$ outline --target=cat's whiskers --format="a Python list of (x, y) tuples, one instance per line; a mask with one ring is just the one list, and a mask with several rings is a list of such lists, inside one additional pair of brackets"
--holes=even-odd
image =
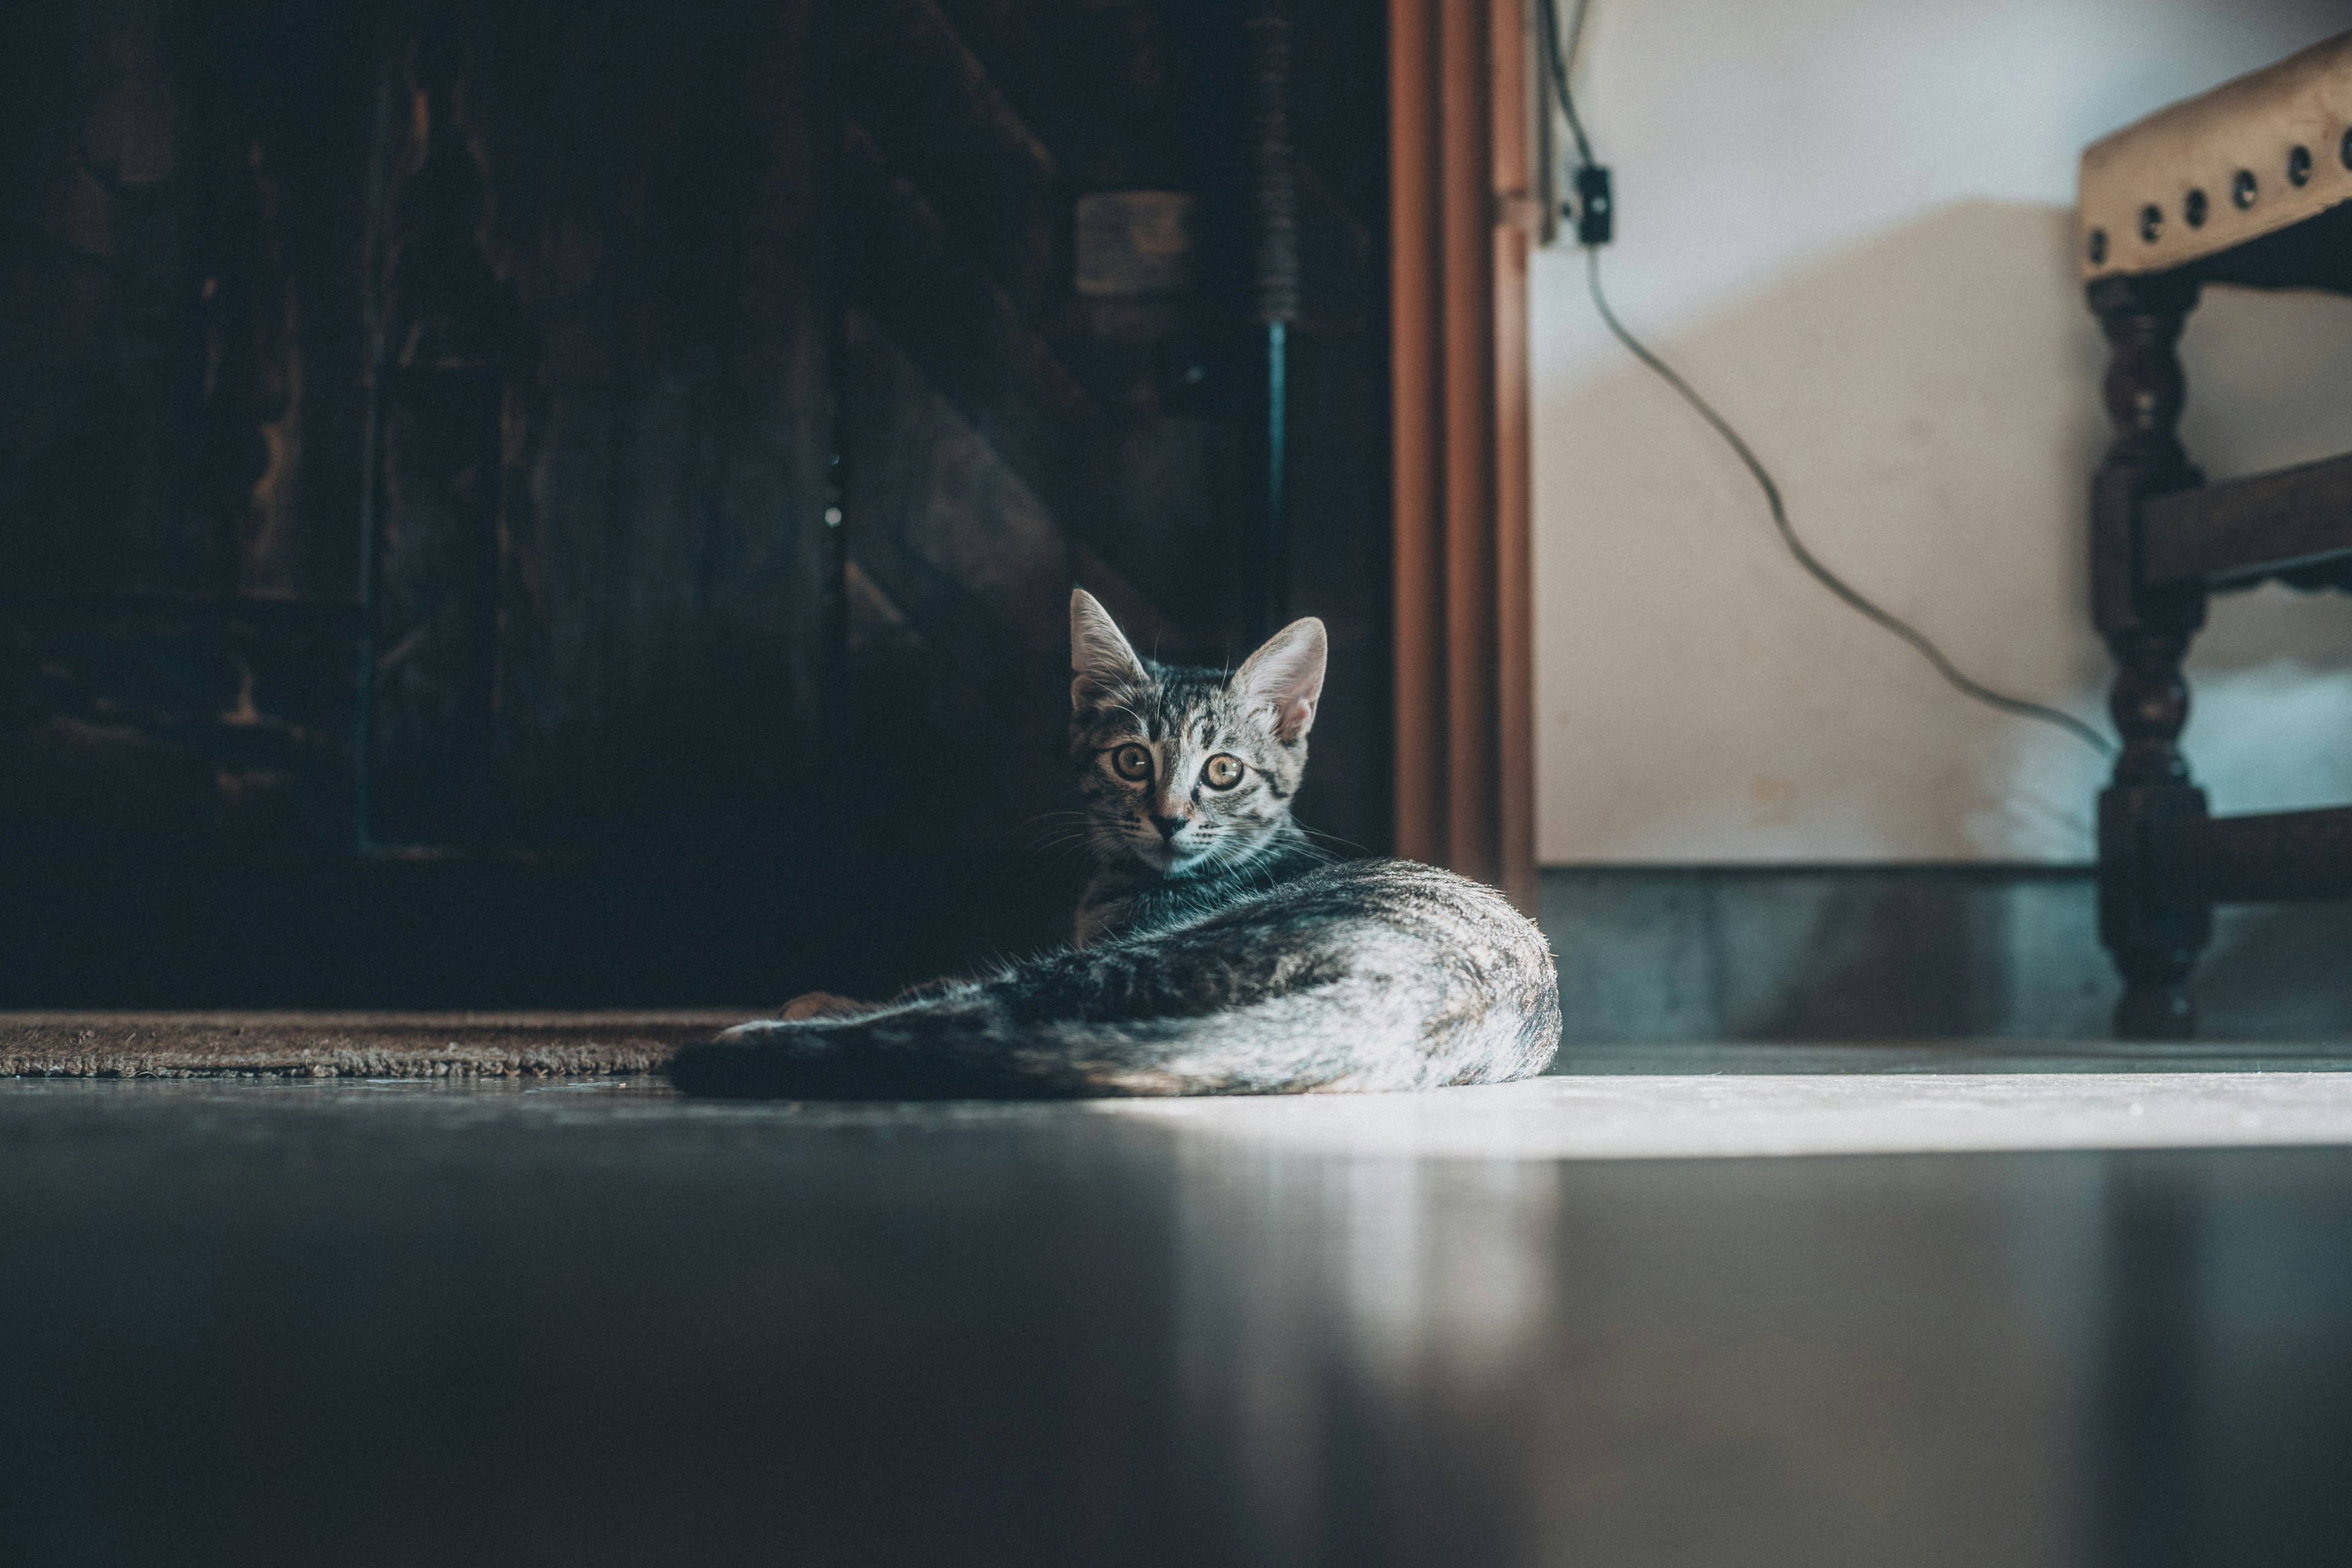
[(1089, 813), (1080, 810), (1055, 810), (1038, 814), (1028, 819), (1024, 826), (1035, 832), (1025, 847), (1025, 853), (1039, 854), (1092, 845), (1093, 820)]

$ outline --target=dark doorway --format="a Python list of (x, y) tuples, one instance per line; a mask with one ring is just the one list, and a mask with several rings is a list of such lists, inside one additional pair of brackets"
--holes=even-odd
[[(770, 1001), (808, 986), (866, 992), (1058, 938), (1077, 873), (1046, 844), (1063, 799), (1064, 602), (1074, 580), (1097, 592), (1161, 657), (1225, 663), (1266, 623), (1268, 580), (1332, 626), (1335, 667), (1301, 817), (1346, 844), (1384, 848), (1390, 815), (1384, 35), (1381, 10), (1327, 0), (944, 0), (313, 5), (65, 0), (20, 9), (0, 61), (0, 1005), (435, 1005)], [(1253, 273), (1254, 107), (1266, 16), (1286, 29), (1301, 290), (1288, 341), (1283, 558), (1265, 555), (1268, 402)]]

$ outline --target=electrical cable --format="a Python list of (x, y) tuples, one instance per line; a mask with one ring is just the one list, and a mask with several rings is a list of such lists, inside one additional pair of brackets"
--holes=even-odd
[(1586, 0), (1578, 0), (1570, 25), (1570, 45), (1564, 55), (1558, 31), (1554, 0), (1540, 0), (1538, 13), (1545, 38), (1545, 50), (1556, 92), (1577, 147), (1580, 164), (1585, 167), (1598, 166), (1591, 147), (1579, 117), (1569, 87), (1569, 60), (1572, 58), (1576, 42), (1580, 37), (1586, 13)]
[[(1587, 285), (1596, 310), (1610, 331), (1635, 359), (1664, 380), (1731, 448), (1763, 494), (1777, 531), (1790, 555), (1806, 573), (1853, 610), (1910, 646), (1957, 691), (1996, 710), (2054, 726), (2083, 742), (2104, 758), (2116, 755), (2117, 745), (2082, 720), (2053, 707), (2002, 693), (1968, 677), (1928, 637), (1853, 588), (1812, 553), (1791, 526), (1778, 484), (1746, 441), (1688, 383), (1623, 326), (1608, 302), (1601, 282), (1598, 244), (1587, 243)], [(1539, 7), (1553, 81), (1586, 170), (1597, 167), (1574, 108), (1552, 0), (1543, 0)], [(1584, 21), (1585, 0), (1578, 0), (1570, 52)]]
[(2055, 708), (2001, 693), (1975, 680), (1958, 668), (1931, 638), (1852, 587), (1811, 553), (1792, 528), (1777, 484), (1742, 437), (1680, 376), (1637, 340), (1616, 318), (1601, 287), (1598, 247), (1586, 248), (1589, 288), (1594, 305), (1609, 330), (1630, 353), (1669, 384), (1729, 446), (1762, 491), (1776, 528), (1790, 553), (1809, 574), (1851, 608), (1912, 647), (1958, 691), (1995, 710), (2053, 725), (2082, 740), (2103, 756), (2115, 755), (2116, 744), (2079, 719)]

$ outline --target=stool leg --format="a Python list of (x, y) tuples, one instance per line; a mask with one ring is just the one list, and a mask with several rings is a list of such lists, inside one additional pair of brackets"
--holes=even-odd
[(2147, 825), (2159, 818), (2206, 815), (2206, 796), (2192, 783), (2177, 742), (2188, 713), (2189, 692), (2179, 667), (2189, 640), (2188, 634), (2144, 629), (2112, 633), (2107, 640), (2118, 666), (2109, 706), (2126, 742), (2113, 781), (2099, 801), (2100, 932), (2126, 984), (2114, 1019), (2114, 1034), (2123, 1039), (2186, 1039), (2196, 1033), (2197, 1016), (2188, 980), (2210, 936), (2210, 906), (2184, 900), (2168, 888), (2147, 855)]
[(2103, 391), (2115, 434), (2093, 484), (2092, 576), (2094, 617), (2117, 665), (2109, 706), (2125, 745), (2099, 805), (2100, 931), (2126, 985), (2114, 1019), (2119, 1038), (2190, 1038), (2197, 1025), (2189, 978), (2210, 936), (2210, 907), (2169, 890), (2147, 854), (2147, 824), (2161, 818), (2206, 815), (2205, 795), (2194, 784), (2178, 742), (2189, 709), (2181, 661), (2205, 615), (2202, 587), (2143, 589), (2137, 577), (2138, 512), (2146, 498), (2201, 484), (2176, 434), (2186, 384), (2174, 348), (2186, 314), (2197, 300), (2195, 281), (2161, 277), (2101, 279), (2089, 293), (2113, 350)]

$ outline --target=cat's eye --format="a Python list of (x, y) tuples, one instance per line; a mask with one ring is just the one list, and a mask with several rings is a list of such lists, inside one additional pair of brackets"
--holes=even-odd
[(1110, 754), (1113, 770), (1119, 777), (1133, 782), (1145, 782), (1150, 778), (1152, 771), (1152, 758), (1149, 750), (1140, 744), (1129, 743), (1118, 747)]
[(1243, 763), (1237, 759), (1228, 754), (1220, 753), (1210, 758), (1204, 765), (1202, 779), (1213, 789), (1223, 791), (1232, 789), (1240, 782), (1245, 771)]

